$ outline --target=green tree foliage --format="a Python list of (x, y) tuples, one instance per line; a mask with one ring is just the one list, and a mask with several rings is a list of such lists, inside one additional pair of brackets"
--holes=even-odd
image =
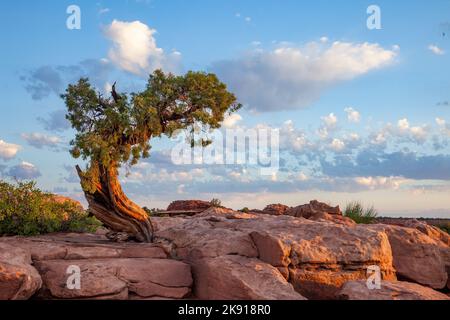
[(95, 218), (88, 216), (86, 212), (79, 209), (76, 204), (69, 202), (59, 203), (54, 201), (52, 195), (41, 191), (36, 186), (34, 182), (19, 182), (15, 185), (0, 180), (0, 235), (18, 235), (29, 236), (55, 232), (90, 232), (95, 231), (100, 224)]
[(359, 202), (350, 202), (346, 207), (344, 214), (347, 217), (355, 221), (356, 223), (361, 224), (369, 224), (374, 223), (377, 216), (378, 216), (378, 212), (377, 211), (373, 206), (365, 209), (363, 205)]
[(150, 76), (145, 90), (141, 92), (127, 95), (117, 93), (113, 87), (112, 98), (105, 98), (96, 92), (87, 79), (80, 79), (77, 84), (69, 86), (62, 98), (64, 99), (68, 109), (67, 118), (77, 132), (75, 139), (71, 142), (72, 147), (71, 154), (76, 158), (81, 157), (90, 161), (86, 173), (91, 185), (83, 185), (84, 190), (93, 193), (100, 173), (98, 167), (111, 168), (117, 168), (124, 164), (131, 166), (138, 163), (139, 159), (150, 157), (150, 139), (165, 136), (172, 137), (180, 130), (185, 130), (188, 134), (189, 143), (193, 146), (199, 144), (206, 146), (211, 142), (203, 137), (199, 142), (194, 139), (197, 127), (206, 132), (219, 128), (227, 112), (234, 112), (242, 106), (236, 102), (236, 97), (231, 93), (227, 91), (225, 84), (221, 83), (215, 75), (201, 72), (189, 72), (183, 76), (177, 76), (157, 70)]

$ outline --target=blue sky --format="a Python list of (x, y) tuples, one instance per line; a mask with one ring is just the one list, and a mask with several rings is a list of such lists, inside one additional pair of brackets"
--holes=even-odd
[[(235, 208), (248, 207), (260, 208), (270, 203), (302, 204), (314, 198), (343, 206), (348, 202), (358, 200), (378, 208), (382, 215), (450, 217), (450, 76), (450, 0), (418, 1), (258, 1), (206, 0), (188, 1), (134, 0), (112, 1), (18, 1), (0, 3), (0, 30), (2, 71), (0, 75), (0, 174), (5, 180), (14, 177), (36, 179), (43, 189), (83, 199), (72, 168), (76, 163), (67, 152), (68, 144), (74, 133), (64, 121), (64, 104), (58, 96), (69, 83), (87, 75), (100, 91), (107, 91), (111, 83), (118, 81), (119, 88), (127, 92), (143, 89), (147, 75), (157, 67), (180, 74), (190, 70), (210, 71), (218, 74), (245, 106), (236, 117), (227, 120), (225, 126), (231, 128), (271, 127), (280, 129), (282, 167), (278, 176), (267, 179), (241, 166), (174, 166), (169, 156), (173, 143), (167, 140), (156, 141), (153, 157), (133, 169), (129, 177), (123, 179), (126, 191), (141, 204), (153, 207), (165, 207), (171, 200), (197, 198), (204, 199), (221, 198), (224, 204)], [(81, 30), (69, 30), (66, 26), (68, 5), (77, 5), (81, 10)], [(368, 30), (366, 23), (368, 6), (373, 4), (381, 9), (381, 30)]]

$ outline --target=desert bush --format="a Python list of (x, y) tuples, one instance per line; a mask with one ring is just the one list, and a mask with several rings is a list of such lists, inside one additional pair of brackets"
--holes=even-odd
[(436, 226), (441, 229), (443, 231), (448, 233), (449, 235), (450, 233), (450, 223), (443, 223)]
[(221, 201), (222, 200), (216, 199), (212, 199), (210, 202), (211, 206), (213, 207), (220, 208), (222, 206)]
[(250, 211), (251, 210), (247, 207), (242, 208), (244, 209), (239, 210), (240, 212), (245, 213), (249, 213)]
[(5, 235), (18, 235), (29, 236), (57, 232), (93, 232), (102, 224), (93, 217), (89, 217), (86, 211), (80, 209), (77, 204), (69, 201), (62, 203), (55, 202), (52, 195), (44, 192), (37, 188), (35, 182), (18, 182), (14, 184), (0, 181), (0, 236)]
[(165, 211), (164, 210), (155, 208), (151, 209), (150, 209), (147, 207), (143, 207), (144, 211), (150, 216), (148, 217), (168, 217), (169, 215), (167, 214), (161, 213)]
[(366, 208), (359, 202), (352, 202), (348, 204), (347, 205), (344, 214), (347, 217), (355, 221), (356, 223), (361, 224), (369, 224), (374, 223), (377, 216), (378, 216), (378, 212), (377, 211), (373, 206)]

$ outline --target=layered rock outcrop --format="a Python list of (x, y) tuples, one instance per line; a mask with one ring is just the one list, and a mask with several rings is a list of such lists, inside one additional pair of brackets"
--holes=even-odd
[[(167, 258), (167, 253), (159, 246), (151, 244), (139, 244), (135, 243), (117, 244), (109, 242), (105, 237), (98, 235), (59, 234), (55, 235), (27, 238), (18, 237), (8, 238), (0, 238), (0, 247), (14, 245), (16, 249), (22, 252), (27, 252), (30, 258), (26, 265), (42, 283), (42, 289), (39, 282), (28, 290), (25, 298), (29, 298), (33, 295), (39, 299), (136, 299), (163, 298), (180, 299), (190, 296), (193, 283), (190, 266), (182, 262)], [(71, 288), (68, 281), (74, 269), (80, 271), (80, 288)], [(30, 265), (32, 260), (34, 266)]]

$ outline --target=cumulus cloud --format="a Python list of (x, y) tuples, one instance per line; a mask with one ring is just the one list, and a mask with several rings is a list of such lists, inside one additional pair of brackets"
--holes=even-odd
[(363, 43), (335, 42), (331, 44), (324, 42), (311, 42), (302, 47), (297, 47), (285, 45), (271, 51), (255, 50), (236, 59), (217, 62), (212, 65), (212, 70), (218, 74), (230, 87), (237, 94), (239, 99), (253, 109), (264, 111), (270, 111), (284, 109), (304, 108), (319, 98), (324, 90), (343, 81), (350, 80), (393, 63), (397, 53), (391, 50), (386, 50), (377, 44)]
[[(428, 134), (428, 126), (424, 125), (425, 126), (410, 126), (408, 119), (404, 118), (405, 119), (400, 119), (397, 124), (398, 131), (397, 134), (399, 135), (403, 135), (407, 136), (415, 142), (421, 144), (422, 144), (427, 140)], [(391, 130), (391, 134), (396, 134), (396, 132)]]
[(113, 45), (108, 54), (108, 58), (116, 65), (120, 68), (128, 72), (139, 75), (145, 75), (157, 69), (161, 69), (173, 72), (178, 70), (180, 53), (174, 52), (170, 54), (166, 54), (163, 49), (158, 47), (154, 37), (156, 30), (139, 21), (127, 22), (115, 20), (105, 28), (105, 36), (112, 41)]
[(366, 187), (371, 190), (380, 189), (395, 189), (395, 190), (399, 189), (402, 183), (406, 182), (407, 181), (403, 178), (399, 177), (374, 177), (368, 176), (370, 177), (359, 177), (355, 178), (355, 182), (360, 185)]
[(238, 114), (237, 113), (233, 113), (225, 118), (222, 124), (223, 127), (227, 129), (230, 129), (235, 128), (238, 122), (242, 121), (242, 117)]
[(19, 179), (28, 180), (35, 179), (41, 176), (41, 174), (39, 170), (36, 166), (31, 163), (23, 161), (19, 164), (10, 168), (7, 173), (8, 176), (13, 177)]
[(436, 118), (436, 122), (439, 127), (441, 131), (444, 136), (450, 137), (450, 123), (447, 123), (444, 119), (438, 118)]
[(21, 135), (24, 140), (28, 142), (28, 144), (39, 149), (41, 149), (44, 147), (55, 147), (62, 141), (59, 137), (48, 135), (40, 133), (24, 133)]
[(17, 154), (20, 151), (21, 147), (20, 145), (8, 143), (3, 140), (0, 139), (0, 158), (4, 160), (10, 160), (14, 158)]
[(328, 116), (322, 117), (322, 120), (327, 128), (331, 129), (336, 127), (338, 120), (334, 113), (330, 113)]
[(333, 139), (329, 146), (332, 150), (336, 152), (340, 152), (344, 150), (346, 146), (344, 142), (341, 140), (336, 138), (334, 139)]
[(360, 122), (361, 118), (361, 116), (359, 112), (354, 109), (350, 107), (348, 108), (346, 108), (345, 111), (347, 114), (347, 118), (349, 122), (358, 123)]
[(433, 53), (436, 55), (444, 55), (445, 53), (445, 51), (437, 46), (432, 44), (428, 46), (428, 49)]

